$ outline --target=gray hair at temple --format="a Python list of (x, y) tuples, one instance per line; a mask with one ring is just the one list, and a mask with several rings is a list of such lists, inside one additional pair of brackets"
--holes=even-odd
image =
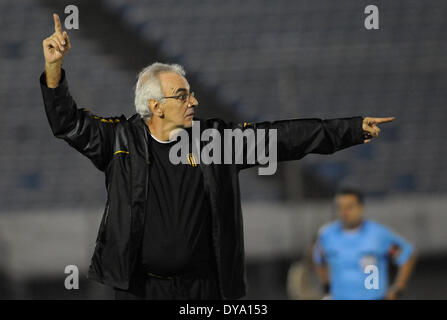
[(182, 76), (186, 75), (184, 68), (178, 64), (167, 64), (156, 62), (146, 67), (138, 74), (138, 78), (135, 89), (135, 99), (134, 101), (137, 113), (144, 119), (151, 117), (151, 112), (148, 106), (148, 100), (153, 99), (161, 101), (161, 103), (165, 103), (165, 99), (162, 98), (163, 94), (159, 78), (159, 74), (163, 72), (171, 72), (176, 73)]

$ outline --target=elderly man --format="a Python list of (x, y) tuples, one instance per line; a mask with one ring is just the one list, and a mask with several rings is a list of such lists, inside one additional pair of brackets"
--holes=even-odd
[[(124, 116), (104, 118), (94, 115), (85, 109), (78, 109), (69, 92), (65, 71), (61, 68), (63, 59), (71, 47), (67, 33), (62, 31), (58, 16), (54, 15), (55, 32), (42, 42), (45, 59), (45, 72), (41, 75), (40, 82), (47, 116), (53, 133), (90, 159), (97, 168), (105, 173), (108, 196), (88, 274), (89, 278), (114, 288), (118, 299), (238, 299), (246, 294), (243, 231), (238, 175), (239, 170), (261, 164), (258, 159), (253, 163), (216, 164), (197, 161), (195, 153), (189, 153), (187, 164), (172, 164), (169, 152), (176, 141), (173, 133), (183, 130), (190, 132), (199, 126), (201, 131), (212, 129), (220, 133), (227, 129), (254, 130), (264, 129), (277, 131), (277, 161), (298, 160), (309, 153), (329, 154), (348, 147), (367, 142), (379, 135), (378, 123), (392, 121), (393, 118), (370, 118), (356, 117), (330, 120), (310, 119), (296, 119), (271, 122), (232, 124), (219, 119), (200, 120), (197, 127), (193, 126), (194, 111), (198, 101), (191, 90), (182, 66), (155, 63), (144, 69), (139, 75), (135, 93), (136, 114), (129, 118)], [(243, 142), (246, 148), (254, 150), (247, 142)]]

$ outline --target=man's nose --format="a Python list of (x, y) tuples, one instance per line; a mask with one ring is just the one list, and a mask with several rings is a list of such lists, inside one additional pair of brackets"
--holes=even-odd
[(188, 107), (189, 106), (198, 106), (198, 101), (194, 96), (190, 96), (189, 99)]

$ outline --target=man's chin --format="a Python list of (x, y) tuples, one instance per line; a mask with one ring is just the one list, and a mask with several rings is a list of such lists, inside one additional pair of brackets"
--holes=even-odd
[(192, 127), (193, 122), (193, 118), (189, 118), (185, 120), (184, 125), (185, 128), (189, 128)]

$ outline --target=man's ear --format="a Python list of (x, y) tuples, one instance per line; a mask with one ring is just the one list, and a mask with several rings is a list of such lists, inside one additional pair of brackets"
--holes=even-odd
[(159, 117), (163, 117), (164, 115), (162, 110), (161, 109), (160, 101), (153, 99), (149, 99), (148, 104), (149, 109), (150, 109), (152, 114)]

